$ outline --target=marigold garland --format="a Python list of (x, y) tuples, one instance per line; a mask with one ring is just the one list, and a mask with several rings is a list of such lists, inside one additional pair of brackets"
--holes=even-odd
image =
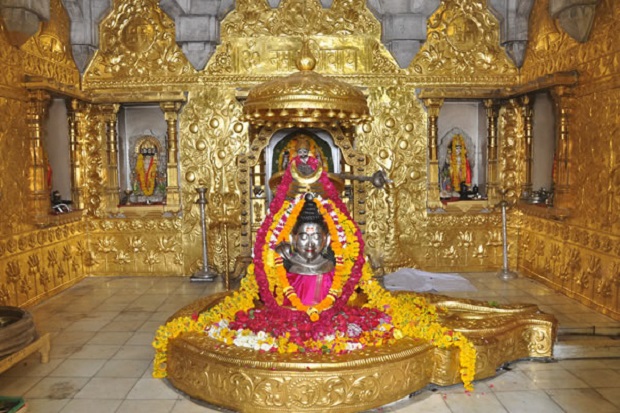
[(142, 191), (145, 196), (151, 196), (154, 192), (157, 170), (157, 161), (155, 156), (151, 157), (147, 170), (145, 172), (144, 163), (144, 158), (143, 154), (139, 154), (137, 158), (136, 165), (136, 170), (139, 184)]

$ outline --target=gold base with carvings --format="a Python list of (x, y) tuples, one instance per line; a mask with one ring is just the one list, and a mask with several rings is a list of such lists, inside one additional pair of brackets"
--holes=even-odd
[[(227, 346), (200, 333), (185, 333), (169, 342), (167, 371), (169, 380), (173, 386), (194, 398), (241, 412), (357, 412), (381, 406), (400, 399), (430, 384), (445, 386), (459, 383), (460, 379), (457, 350), (439, 349), (424, 341), (407, 338), (398, 341), (395, 345), (376, 348), (368, 348), (342, 355), (260, 353), (250, 349)], [(506, 362), (527, 358), (551, 358), (558, 324), (552, 315), (541, 313), (535, 305), (516, 305), (496, 306), (471, 300), (458, 300), (436, 295), (425, 295), (427, 299), (448, 310), (441, 320), (442, 324), (462, 332), (475, 344), (477, 352), (476, 379), (493, 376), (497, 368)], [(226, 292), (198, 300), (180, 310), (172, 318), (189, 315), (197, 311), (203, 311), (218, 302)]]

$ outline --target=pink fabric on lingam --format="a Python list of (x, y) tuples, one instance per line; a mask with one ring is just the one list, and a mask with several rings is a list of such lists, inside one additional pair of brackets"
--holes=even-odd
[[(334, 270), (327, 273), (319, 275), (306, 275), (291, 273), (287, 274), (288, 281), (304, 305), (314, 305), (320, 302), (326, 297), (333, 282), (334, 274)], [(284, 301), (284, 305), (291, 305), (290, 301), (285, 296)]]

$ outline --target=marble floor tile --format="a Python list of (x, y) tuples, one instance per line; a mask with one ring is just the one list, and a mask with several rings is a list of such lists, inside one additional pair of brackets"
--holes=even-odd
[(35, 376), (28, 376), (14, 377), (2, 375), (0, 378), (0, 387), (2, 396), (16, 397), (20, 397), (28, 391), (37, 385), (43, 378)]
[(109, 359), (117, 353), (121, 347), (120, 345), (94, 344), (86, 344), (77, 351), (70, 355), (69, 358), (78, 359)]
[(425, 393), (417, 395), (404, 402), (400, 402), (388, 407), (392, 412), (405, 413), (415, 413), (419, 412), (432, 413), (451, 413), (450, 409), (446, 403), (442, 394), (426, 392)]
[(122, 345), (126, 343), (135, 333), (128, 331), (102, 331), (94, 334), (88, 342), (89, 345)]
[(154, 349), (149, 345), (141, 345), (137, 346), (129, 345), (123, 345), (118, 351), (111, 359), (118, 360), (152, 360), (154, 356)]
[(53, 371), (49, 375), (49, 377), (92, 377), (100, 370), (107, 360), (95, 359), (66, 359)]
[(42, 379), (28, 391), (22, 394), (26, 400), (31, 398), (40, 399), (71, 399), (84, 387), (89, 380), (89, 378), (76, 377), (47, 377)]
[(522, 370), (512, 370), (508, 371), (502, 372), (496, 376), (485, 380), (479, 384), (476, 383), (477, 387), (484, 383), (491, 390), (495, 392), (518, 391), (532, 390), (536, 389), (536, 386), (532, 379), (526, 375)]
[(561, 370), (551, 370), (525, 371), (525, 373), (533, 382), (538, 389), (572, 389), (585, 388), (589, 387), (586, 383), (568, 371), (563, 369)]
[(222, 409), (215, 407), (208, 407), (202, 404), (197, 403), (187, 399), (182, 399), (176, 401), (174, 406), (171, 411), (171, 413), (207, 413), (226, 412), (230, 412), (230, 410)]
[(169, 413), (173, 408), (177, 400), (125, 400), (115, 412), (116, 413)]
[(601, 397), (600, 393), (593, 389), (588, 388), (586, 389), (555, 389), (546, 391), (550, 397), (567, 413), (589, 413), (593, 412), (600, 413), (617, 413), (619, 408), (607, 400)]
[(15, 365), (10, 369), (0, 375), (0, 380), (5, 377), (45, 377), (66, 359), (51, 359), (46, 363), (41, 363), (39, 355), (35, 354), (23, 360)]
[(607, 387), (620, 388), (620, 372), (608, 369), (572, 369), (571, 372), (590, 386), (594, 388), (603, 388)]
[(162, 399), (171, 400), (176, 400), (181, 397), (177, 391), (168, 386), (164, 380), (149, 378), (140, 378), (127, 397), (127, 398), (132, 400), (136, 399), (145, 400), (158, 400)]
[(116, 399), (121, 400), (125, 399), (136, 383), (138, 379), (134, 378), (118, 378), (94, 377), (73, 397), (77, 399)]
[(136, 378), (142, 377), (147, 371), (150, 373), (149, 367), (151, 364), (151, 360), (108, 360), (96, 374), (97, 377), (104, 377), (113, 378), (117, 377)]
[(509, 391), (496, 393), (497, 398), (509, 413), (531, 413), (535, 412), (546, 413), (562, 413), (565, 411), (551, 398), (543, 390), (529, 390), (525, 391)]
[(110, 413), (117, 412), (118, 407), (120, 406), (123, 400), (119, 399), (73, 399), (60, 410), (60, 413)]
[(28, 398), (26, 401), (28, 406), (26, 411), (29, 413), (59, 413), (65, 405), (66, 405), (73, 399), (64, 399), (56, 400), (44, 399)]
[(444, 400), (453, 413), (508, 413), (508, 411), (500, 402), (494, 393), (490, 392), (478, 393), (479, 392), (470, 393), (458, 394), (460, 393), (447, 394)]

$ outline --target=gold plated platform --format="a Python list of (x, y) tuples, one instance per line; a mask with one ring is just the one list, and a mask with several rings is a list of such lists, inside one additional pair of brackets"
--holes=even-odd
[[(343, 355), (329, 355), (294, 353), (284, 355), (225, 345), (199, 333), (185, 333), (169, 342), (167, 373), (171, 384), (191, 397), (241, 412), (357, 412), (384, 405), (397, 400), (430, 384), (445, 386), (460, 383), (458, 350), (437, 348), (428, 342), (406, 338), (400, 340), (394, 345), (375, 348), (369, 347)], [(552, 315), (541, 313), (535, 305), (512, 305), (498, 306), (471, 300), (456, 300), (436, 295), (423, 295), (431, 302), (448, 310), (440, 319), (442, 324), (461, 332), (474, 343), (477, 351), (476, 380), (492, 376), (501, 365), (507, 362), (525, 358), (551, 358), (558, 323)], [(227, 293), (222, 293), (200, 299), (178, 311), (171, 319), (204, 311), (222, 299)]]

